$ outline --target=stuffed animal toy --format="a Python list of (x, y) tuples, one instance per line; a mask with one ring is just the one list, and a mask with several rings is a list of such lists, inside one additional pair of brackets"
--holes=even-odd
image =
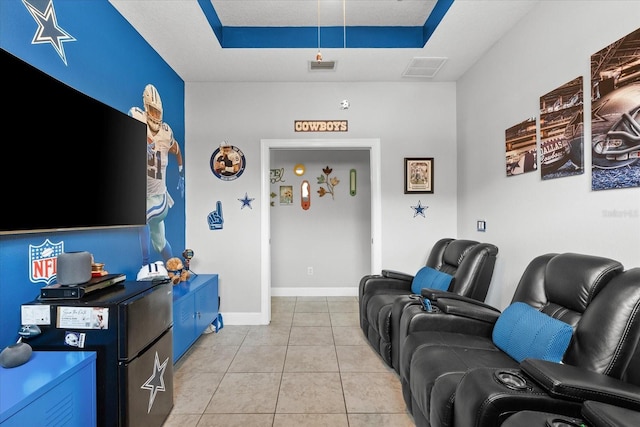
[(182, 261), (178, 257), (174, 257), (166, 260), (166, 266), (169, 278), (170, 278), (171, 282), (175, 285), (182, 281), (186, 281), (190, 278), (190, 274), (189, 270), (185, 269)]

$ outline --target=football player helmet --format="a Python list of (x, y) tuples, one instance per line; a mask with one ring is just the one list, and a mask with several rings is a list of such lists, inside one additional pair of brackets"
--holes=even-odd
[(168, 272), (165, 266), (163, 261), (158, 261), (142, 266), (137, 275), (137, 281), (169, 280)]
[(69, 346), (78, 347), (79, 345), (79, 337), (77, 333), (71, 332), (67, 332), (65, 336), (65, 344)]
[(612, 91), (597, 100), (592, 106), (592, 162), (594, 167), (605, 169), (617, 168), (633, 164), (640, 158), (640, 82), (635, 82)]
[(163, 113), (162, 102), (159, 94), (154, 85), (148, 83), (143, 92), (143, 103), (149, 128), (154, 132), (158, 132), (159, 129), (162, 122)]

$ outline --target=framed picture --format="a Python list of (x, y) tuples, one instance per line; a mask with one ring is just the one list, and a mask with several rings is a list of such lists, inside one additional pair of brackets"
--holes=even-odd
[(280, 186), (280, 193), (279, 198), (281, 206), (282, 205), (292, 205), (293, 203), (293, 186), (289, 185), (285, 186)]
[(434, 193), (434, 171), (433, 173), (434, 162), (434, 158), (404, 158), (404, 194), (421, 193)]

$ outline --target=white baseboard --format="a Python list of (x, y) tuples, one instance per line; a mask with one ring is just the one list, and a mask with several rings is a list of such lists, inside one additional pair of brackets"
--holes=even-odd
[(233, 312), (229, 313), (221, 313), (223, 317), (223, 321), (224, 325), (267, 325), (268, 321), (264, 320), (263, 315), (257, 312)]

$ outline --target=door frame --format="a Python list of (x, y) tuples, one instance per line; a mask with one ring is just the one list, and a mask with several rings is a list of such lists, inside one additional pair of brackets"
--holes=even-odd
[(380, 139), (342, 139), (338, 140), (318, 139), (261, 139), (261, 146), (261, 207), (261, 299), (260, 324), (269, 324), (271, 319), (271, 252), (270, 241), (271, 235), (270, 212), (270, 189), (271, 149), (290, 149), (294, 150), (309, 149), (317, 150), (324, 149), (368, 150), (370, 154), (371, 204), (371, 264), (372, 274), (381, 270), (382, 259), (381, 244), (381, 194)]

